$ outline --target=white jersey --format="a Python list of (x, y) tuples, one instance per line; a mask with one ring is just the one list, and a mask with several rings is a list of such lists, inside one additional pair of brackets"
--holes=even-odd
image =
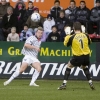
[[(39, 48), (40, 48), (41, 43), (42, 42), (38, 40), (36, 36), (30, 36), (26, 41), (25, 43), (29, 44), (33, 46), (35, 46)], [(23, 55), (28, 55), (34, 57), (36, 57), (37, 59), (38, 54), (38, 53), (39, 52), (34, 49), (30, 49), (23, 47), (22, 52)]]

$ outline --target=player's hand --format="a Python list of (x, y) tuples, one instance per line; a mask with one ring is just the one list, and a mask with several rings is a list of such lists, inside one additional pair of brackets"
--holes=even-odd
[(85, 29), (86, 30), (84, 25), (81, 25), (82, 32), (85, 33)]
[(65, 27), (65, 29), (64, 32), (65, 30), (66, 35), (70, 35), (71, 33), (71, 27), (67, 26), (69, 27)]
[(40, 52), (40, 48), (36, 47), (35, 48), (36, 51)]

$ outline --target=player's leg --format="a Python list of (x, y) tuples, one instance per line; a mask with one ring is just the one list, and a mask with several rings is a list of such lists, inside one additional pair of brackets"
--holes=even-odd
[(66, 88), (66, 84), (68, 79), (70, 75), (71, 69), (75, 66), (80, 66), (82, 60), (80, 58), (82, 57), (78, 56), (73, 56), (72, 58), (67, 65), (67, 67), (65, 72), (63, 84), (59, 87), (58, 86), (58, 90), (61, 90)]
[(64, 80), (63, 83), (66, 84), (68, 79), (70, 75), (71, 70), (73, 67), (73, 65), (69, 62), (66, 69), (64, 76)]
[(4, 86), (8, 85), (8, 84), (22, 73), (25, 71), (28, 66), (30, 62), (30, 60), (26, 55), (23, 59), (22, 64), (19, 70), (15, 71), (9, 79), (5, 82), (4, 81)]
[(90, 74), (88, 66), (90, 65), (89, 55), (85, 55), (83, 58), (83, 62), (81, 67), (82, 67), (87, 79), (89, 82), (89, 84), (92, 90), (94, 90), (95, 89), (93, 85), (92, 79)]
[(21, 68), (13, 73), (11, 77), (5, 82), (4, 81), (4, 86), (8, 85), (8, 84), (12, 81), (22, 73), (25, 71), (28, 65), (27, 63), (22, 63)]
[(92, 90), (96, 89), (95, 88), (93, 84), (92, 80), (89, 70), (90, 69), (86, 66), (82, 66), (82, 67), (87, 79)]
[(70, 75), (71, 70), (74, 66), (69, 62), (67, 65), (67, 67), (64, 75), (64, 79), (62, 84), (59, 88), (58, 86), (58, 90), (66, 89), (66, 84), (68, 79)]
[(33, 73), (31, 83), (30, 81), (30, 86), (40, 86), (36, 84), (35, 83), (35, 82), (37, 79), (41, 71), (41, 65), (39, 61), (36, 62), (35, 61), (32, 65), (34, 69), (35, 67), (35, 72)]

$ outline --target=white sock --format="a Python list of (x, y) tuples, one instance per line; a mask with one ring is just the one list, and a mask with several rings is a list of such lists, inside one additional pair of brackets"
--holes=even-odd
[(35, 83), (35, 82), (37, 79), (40, 73), (41, 72), (38, 72), (35, 68), (35, 71), (32, 76), (32, 79), (30, 83), (31, 84)]
[(92, 83), (92, 80), (89, 80), (89, 83)]
[(68, 82), (65, 80), (62, 82), (66, 84)]
[(10, 77), (8, 81), (9, 83), (17, 77), (18, 77), (20, 73), (21, 72), (17, 71), (16, 72), (15, 71), (11, 77)]

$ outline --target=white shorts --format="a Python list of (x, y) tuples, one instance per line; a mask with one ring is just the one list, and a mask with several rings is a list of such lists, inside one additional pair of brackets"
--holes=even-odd
[(22, 64), (24, 62), (28, 64), (28, 65), (32, 65), (31, 64), (36, 62), (40, 63), (40, 62), (37, 58), (27, 55), (26, 54), (22, 61)]

